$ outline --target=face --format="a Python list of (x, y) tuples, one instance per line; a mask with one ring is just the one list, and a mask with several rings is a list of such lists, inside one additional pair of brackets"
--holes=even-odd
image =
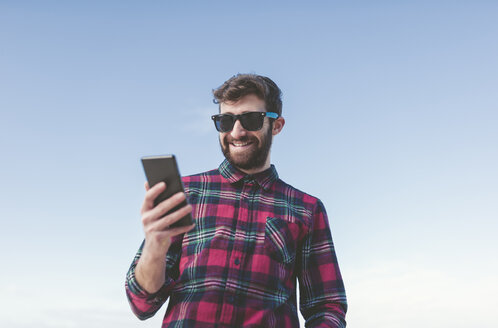
[[(244, 129), (238, 120), (236, 121), (232, 131), (224, 133), (220, 133), (220, 145), (223, 153), (229, 162), (243, 171), (247, 173), (255, 173), (267, 169), (270, 165), (270, 151), (273, 133), (269, 118), (265, 118), (263, 126), (259, 131), (249, 131)], [(220, 113), (243, 114), (241, 113), (256, 111), (265, 112), (265, 102), (254, 95), (248, 95), (233, 103), (220, 103)]]

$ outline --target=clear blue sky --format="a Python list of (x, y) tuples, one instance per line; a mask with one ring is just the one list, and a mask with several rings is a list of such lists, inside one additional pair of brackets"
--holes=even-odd
[(285, 129), (275, 140), (271, 158), (283, 180), (322, 199), (327, 209), (349, 299), (348, 326), (361, 328), (470, 327), (490, 328), (498, 326), (496, 313), (498, 286), (498, 222), (498, 3), (494, 1), (255, 1), (244, 3), (232, 1), (190, 1), (179, 4), (168, 1), (0, 1), (0, 244), (3, 254), (0, 276), (0, 327), (159, 327), (163, 310), (152, 321), (140, 322), (131, 314), (124, 293), (124, 276), (142, 237), (139, 210), (142, 201), (144, 177), (139, 159), (145, 155), (175, 153), (184, 176), (217, 167), (223, 159), (210, 115), (218, 110), (212, 102), (211, 90), (237, 72), (253, 72), (271, 77), (283, 90)]

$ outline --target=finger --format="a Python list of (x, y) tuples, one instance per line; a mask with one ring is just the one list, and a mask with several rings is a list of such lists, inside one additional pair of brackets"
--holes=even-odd
[(145, 190), (147, 191), (151, 188), (150, 187), (147, 181), (144, 183)]
[(156, 184), (146, 192), (141, 212), (143, 213), (150, 210), (155, 207), (154, 206), (154, 201), (160, 193), (164, 191), (166, 189), (166, 185), (164, 182), (160, 182)]
[(154, 228), (158, 230), (163, 230), (167, 229), (176, 222), (178, 221), (187, 215), (192, 212), (192, 206), (190, 205), (186, 205), (178, 210), (163, 217), (157, 221), (157, 225)]
[(194, 224), (187, 226), (175, 227), (168, 230), (167, 231), (170, 237), (173, 237), (187, 232), (191, 230), (195, 227), (195, 224)]
[(182, 192), (178, 192), (167, 199), (158, 204), (154, 208), (150, 210), (150, 215), (155, 218), (159, 218), (163, 216), (168, 212), (185, 201), (186, 197), (184, 193)]
[(163, 242), (169, 242), (170, 244), (172, 238), (176, 236), (187, 232), (191, 230), (195, 227), (195, 224), (191, 224), (193, 225), (177, 227), (166, 230), (159, 232), (156, 236), (157, 240), (163, 240)]

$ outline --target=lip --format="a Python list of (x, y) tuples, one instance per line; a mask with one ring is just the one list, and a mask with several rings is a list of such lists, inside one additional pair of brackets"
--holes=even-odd
[(249, 142), (237, 143), (232, 142), (228, 144), (231, 146), (229, 147), (235, 150), (243, 150), (248, 148), (252, 146), (253, 144), (253, 142)]
[(240, 148), (246, 147), (252, 144), (252, 142), (248, 141), (244, 141), (246, 142), (232, 142), (229, 144), (235, 147)]

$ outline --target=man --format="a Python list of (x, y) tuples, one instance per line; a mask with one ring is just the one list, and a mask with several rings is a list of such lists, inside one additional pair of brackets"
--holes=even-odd
[[(328, 221), (324, 207), (320, 200), (296, 189), (279, 179), (275, 166), (270, 164), (270, 151), (273, 137), (280, 133), (286, 122), (281, 115), (282, 107), (280, 88), (269, 78), (252, 74), (240, 74), (231, 78), (213, 92), (220, 114), (211, 116), (220, 135), (219, 140), (225, 159), (218, 169), (183, 178), (186, 195), (179, 193), (153, 207), (154, 200), (167, 186), (161, 183), (147, 189), (142, 211), (145, 240), (134, 259), (126, 278), (126, 292), (133, 311), (142, 320), (154, 315), (169, 297), (169, 301), (162, 327), (299, 327), (296, 300), (296, 277), (300, 287), (300, 309), (308, 327), (345, 327), (346, 300), (344, 288), (335, 253)], [(195, 226), (167, 228), (190, 211), (194, 216)], [(190, 204), (166, 216), (162, 216), (186, 198)]]

